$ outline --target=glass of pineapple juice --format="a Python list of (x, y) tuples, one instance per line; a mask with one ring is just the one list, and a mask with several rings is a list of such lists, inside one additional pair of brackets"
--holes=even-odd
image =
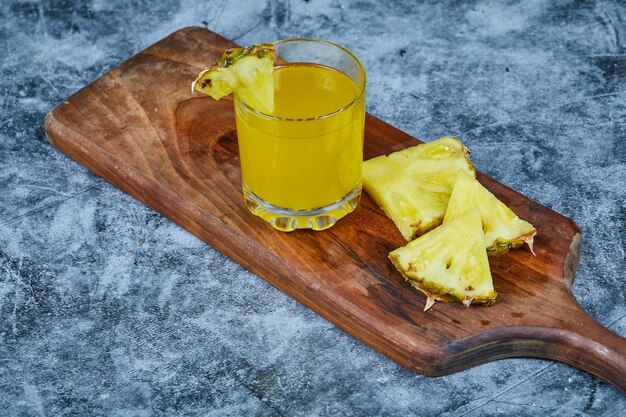
[(300, 38), (275, 42), (276, 56), (274, 71), (274, 111), (269, 114), (261, 112), (235, 96), (235, 109), (244, 197), (251, 212), (267, 221), (278, 230), (310, 229), (319, 230), (327, 229), (356, 208), (361, 194), (364, 128), (366, 75), (364, 67), (354, 54), (342, 47), (325, 41)]

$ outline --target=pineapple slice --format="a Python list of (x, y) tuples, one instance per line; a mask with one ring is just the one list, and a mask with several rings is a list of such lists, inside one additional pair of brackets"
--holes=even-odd
[(273, 61), (275, 53), (274, 44), (259, 44), (249, 47), (228, 49), (212, 65), (201, 72), (192, 84), (192, 92), (197, 91), (207, 94), (217, 100), (233, 92), (248, 105), (265, 113), (271, 113), (274, 108), (274, 92)]
[(428, 296), (424, 311), (428, 310), (436, 301), (461, 302), (467, 307), (471, 304), (493, 304), (497, 295), (494, 289), (485, 246), (479, 209), (475, 208), (462, 215), (397, 249), (389, 254), (390, 259), (408, 282)]
[(469, 150), (456, 138), (447, 136), (436, 140), (399, 151), (386, 156), (380, 156), (364, 162), (363, 167), (364, 188), (395, 224), (406, 240), (411, 240), (437, 226), (442, 222), (455, 179), (459, 171), (464, 171), (472, 176), (476, 175), (469, 157)]
[(484, 187), (473, 177), (465, 173), (458, 174), (444, 217), (444, 224), (461, 215), (467, 211), (475, 207), (479, 208), (485, 235), (485, 242), (487, 250), (489, 256), (498, 256), (507, 252), (511, 249), (519, 247), (526, 242), (533, 253), (533, 239), (536, 234), (536, 229), (529, 223), (521, 219), (503, 203)]

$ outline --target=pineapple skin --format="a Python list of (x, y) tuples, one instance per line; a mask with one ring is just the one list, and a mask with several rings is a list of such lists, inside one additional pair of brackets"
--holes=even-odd
[(406, 240), (410, 241), (436, 227), (442, 223), (449, 198), (458, 172), (463, 171), (475, 177), (474, 167), (470, 160), (470, 153), (460, 140), (450, 135), (396, 152), (387, 156), (383, 155), (364, 162), (363, 169), (364, 189), (394, 223)]
[(527, 243), (533, 255), (533, 241), (537, 231), (531, 224), (521, 219), (508, 207), (474, 178), (461, 172), (457, 177), (444, 218), (444, 224), (470, 209), (478, 207), (480, 211), (485, 235), (485, 243), (488, 256), (492, 257), (502, 255), (513, 249), (518, 248)]
[(468, 307), (472, 304), (492, 305), (498, 295), (494, 289), (485, 247), (480, 214), (478, 209), (473, 209), (448, 223), (410, 242), (405, 246), (393, 251), (388, 255), (391, 261), (407, 282), (427, 296), (425, 310), (429, 309), (435, 301), (460, 302)]
[(514, 240), (499, 240), (495, 241), (492, 245), (487, 247), (486, 249), (489, 257), (497, 257), (503, 255), (507, 253), (511, 250), (517, 249), (521, 247), (526, 243), (529, 247), (530, 251), (535, 255), (533, 246), (534, 242), (534, 238), (537, 233), (534, 228), (532, 231), (526, 234), (520, 236)]

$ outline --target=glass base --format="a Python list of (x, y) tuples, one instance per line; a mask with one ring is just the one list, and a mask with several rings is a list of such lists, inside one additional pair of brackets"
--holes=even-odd
[(308, 210), (299, 210), (287, 209), (271, 205), (261, 199), (251, 192), (244, 182), (243, 188), (243, 192), (246, 204), (250, 211), (268, 222), (277, 230), (288, 232), (297, 229), (303, 229), (324, 230), (329, 228), (334, 225), (337, 221), (354, 210), (358, 205), (360, 198), (362, 185), (361, 183), (343, 198), (327, 206)]

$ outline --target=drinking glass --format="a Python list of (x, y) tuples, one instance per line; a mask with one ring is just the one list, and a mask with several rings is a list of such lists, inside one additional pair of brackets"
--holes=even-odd
[(264, 113), (235, 96), (235, 112), (242, 174), (244, 199), (251, 212), (267, 221), (278, 230), (310, 229), (319, 230), (327, 229), (356, 208), (361, 195), (365, 104), (366, 73), (363, 66), (354, 54), (339, 45), (319, 40), (299, 38), (275, 41), (276, 55), (274, 71), (276, 108), (273, 114)]

